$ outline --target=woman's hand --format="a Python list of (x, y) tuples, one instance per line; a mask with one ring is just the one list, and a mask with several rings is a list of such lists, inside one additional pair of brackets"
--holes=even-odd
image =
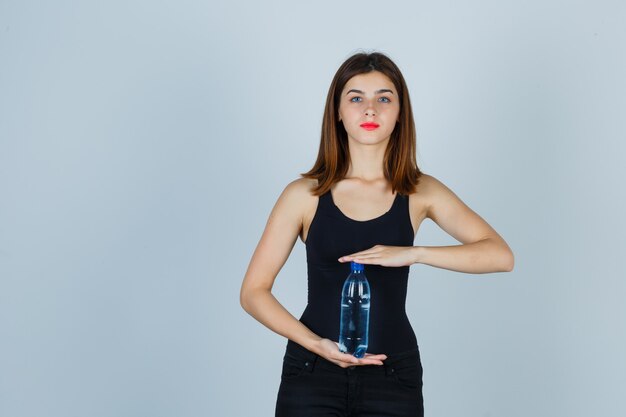
[(393, 246), (377, 245), (369, 249), (340, 257), (338, 262), (347, 262), (352, 261), (364, 264), (372, 264), (390, 267), (395, 267), (408, 266), (416, 263), (416, 251), (417, 247), (411, 246)]
[(343, 368), (346, 368), (351, 366), (366, 365), (381, 365), (384, 363), (381, 361), (387, 359), (387, 356), (383, 354), (374, 354), (366, 353), (363, 358), (357, 358), (352, 355), (353, 354), (343, 353), (339, 350), (339, 344), (328, 339), (323, 339), (319, 341), (320, 351), (319, 355), (331, 362)]

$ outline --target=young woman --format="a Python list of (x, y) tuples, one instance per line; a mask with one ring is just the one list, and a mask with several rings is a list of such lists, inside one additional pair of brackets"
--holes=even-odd
[[(240, 296), (241, 307), (265, 326), (288, 339), (276, 405), (276, 416), (423, 416), (422, 369), (417, 341), (405, 312), (407, 281), (410, 265), (417, 263), (468, 273), (504, 272), (513, 270), (514, 256), (508, 245), (489, 224), (467, 206), (448, 188), (434, 177), (421, 172), (417, 166), (415, 128), (407, 86), (398, 67), (384, 53), (356, 53), (342, 64), (333, 78), (326, 101), (318, 157), (312, 169), (287, 185), (275, 204), (243, 280)], [(342, 284), (350, 271), (350, 260), (363, 264), (371, 289), (368, 353), (361, 359), (339, 351), (338, 343)], [(298, 237), (305, 243), (308, 268), (308, 305), (298, 321), (271, 294), (275, 278), (286, 261)], [(424, 218), (430, 218), (462, 245), (441, 247), (413, 246), (415, 234)]]

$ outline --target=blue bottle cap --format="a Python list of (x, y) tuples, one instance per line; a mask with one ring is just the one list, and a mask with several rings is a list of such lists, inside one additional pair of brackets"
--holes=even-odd
[(364, 269), (364, 265), (353, 261), (351, 261), (351, 269), (354, 271), (363, 271)]

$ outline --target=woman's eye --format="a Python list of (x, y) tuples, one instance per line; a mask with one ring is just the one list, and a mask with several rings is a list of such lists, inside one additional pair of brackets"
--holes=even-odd
[[(363, 98), (356, 96), (350, 99), (351, 102), (361, 102)], [(389, 98), (387, 97), (381, 97), (379, 100), (385, 103), (387, 103), (391, 102)]]

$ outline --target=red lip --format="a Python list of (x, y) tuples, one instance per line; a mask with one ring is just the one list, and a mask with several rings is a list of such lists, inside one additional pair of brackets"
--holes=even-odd
[(365, 122), (367, 123), (362, 123), (360, 126), (365, 129), (368, 130), (373, 130), (379, 127), (379, 124), (371, 122)]

